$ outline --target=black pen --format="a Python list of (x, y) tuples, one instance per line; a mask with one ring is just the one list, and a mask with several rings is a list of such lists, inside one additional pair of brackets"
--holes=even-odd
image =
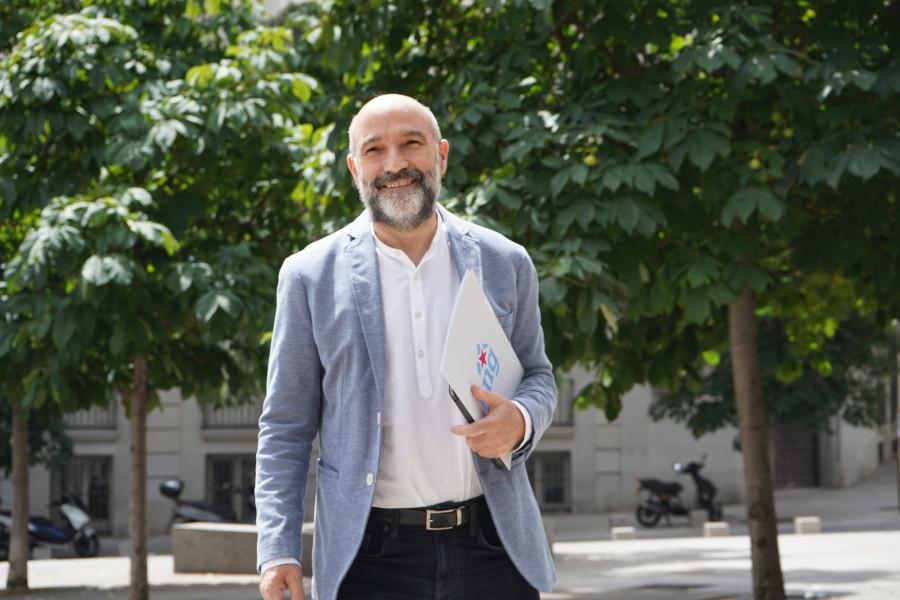
[[(475, 420), (452, 388), (452, 386), (448, 387), (450, 396), (468, 423), (473, 423)], [(494, 466), (501, 470), (508, 470), (502, 459), (497, 458), (492, 459)]]

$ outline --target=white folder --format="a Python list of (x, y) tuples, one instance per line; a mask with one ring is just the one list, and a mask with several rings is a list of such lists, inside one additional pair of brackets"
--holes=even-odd
[[(524, 372), (522, 366), (498, 320), (474, 272), (468, 269), (463, 278), (455, 301), (442, 357), (441, 370), (462, 405), (461, 410), (470, 422), (486, 415), (485, 407), (471, 395), (471, 386), (476, 385), (509, 398), (513, 397), (521, 381)], [(511, 462), (511, 454), (500, 460), (507, 470)]]

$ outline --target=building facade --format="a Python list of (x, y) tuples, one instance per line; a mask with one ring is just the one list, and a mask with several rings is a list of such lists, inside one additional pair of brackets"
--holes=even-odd
[[(637, 477), (654, 477), (676, 480), (681, 477), (672, 470), (673, 462), (705, 459), (704, 473), (719, 487), (721, 501), (727, 504), (743, 500), (744, 490), (742, 456), (733, 448), (737, 431), (729, 428), (695, 440), (683, 426), (670, 421), (653, 422), (646, 413), (655, 393), (650, 387), (636, 386), (624, 400), (622, 412), (616, 422), (608, 422), (600, 409), (573, 410), (574, 394), (588, 379), (584, 373), (560, 379), (560, 400), (553, 424), (538, 445), (527, 467), (538, 500), (544, 512), (576, 512), (580, 513), (633, 512)], [(149, 414), (147, 440), (148, 531), (150, 536), (165, 535), (174, 502), (159, 492), (161, 482), (176, 478), (184, 481), (183, 499), (200, 499), (232, 510), (237, 520), (251, 522), (254, 516), (247, 494), (252, 490), (258, 419), (261, 403), (215, 409), (181, 398), (177, 393), (161, 394), (161, 407)], [(97, 408), (67, 416), (68, 432), (74, 443), (74, 457), (66, 469), (52, 472), (40, 467), (31, 468), (30, 479), (31, 514), (46, 514), (46, 505), (66, 488), (77, 492), (85, 502), (100, 535), (122, 538), (128, 535), (129, 425), (119, 406), (105, 410)], [(883, 462), (897, 453), (897, 394), (886, 393), (884, 410), (885, 424), (877, 429), (861, 429), (835, 421), (832, 435), (778, 428), (773, 432), (776, 487), (805, 486), (847, 487), (863, 480)], [(0, 498), (11, 498), (11, 482), (0, 479)], [(685, 479), (686, 501), (693, 501), (690, 482)], [(312, 516), (313, 493), (307, 497), (307, 513)]]

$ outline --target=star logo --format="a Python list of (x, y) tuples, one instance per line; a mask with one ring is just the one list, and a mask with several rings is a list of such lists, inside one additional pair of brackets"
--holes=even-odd
[(476, 367), (477, 373), (481, 381), (480, 385), (487, 390), (491, 390), (493, 386), (493, 380), (498, 375), (500, 368), (500, 362), (498, 357), (488, 342), (481, 344), (476, 344)]
[(488, 362), (489, 344), (476, 344), (476, 365), (477, 373), (480, 375), (488, 369)]

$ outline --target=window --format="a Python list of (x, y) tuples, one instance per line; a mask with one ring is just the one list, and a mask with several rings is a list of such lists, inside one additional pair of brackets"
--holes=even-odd
[(103, 407), (95, 405), (87, 409), (65, 414), (63, 418), (67, 428), (71, 430), (116, 430), (117, 403), (113, 400), (108, 407)]
[[(54, 470), (51, 475), (51, 500), (55, 501), (67, 494), (74, 494), (85, 505), (93, 527), (101, 535), (111, 535), (112, 516), (111, 511), (110, 485), (112, 468), (112, 456), (72, 456), (65, 468)], [(51, 519), (57, 527), (63, 525), (62, 517), (57, 507), (51, 511)]]
[(207, 460), (206, 491), (206, 500), (216, 507), (225, 509), (226, 513), (230, 514), (239, 522), (255, 522), (255, 504), (253, 500), (253, 491), (255, 480), (255, 456), (251, 454), (233, 454), (231, 455), (208, 455)]
[(202, 415), (202, 429), (250, 429), (257, 428), (262, 409), (263, 398), (259, 398), (251, 401), (235, 405), (218, 407), (207, 404), (201, 405)]
[(574, 380), (570, 378), (557, 378), (558, 395), (558, 399), (551, 426), (572, 426), (574, 423), (574, 402), (576, 397), (575, 384)]
[(566, 511), (571, 510), (569, 495), (570, 481), (570, 454), (566, 452), (534, 452), (526, 465), (527, 473), (540, 508), (544, 511)]

